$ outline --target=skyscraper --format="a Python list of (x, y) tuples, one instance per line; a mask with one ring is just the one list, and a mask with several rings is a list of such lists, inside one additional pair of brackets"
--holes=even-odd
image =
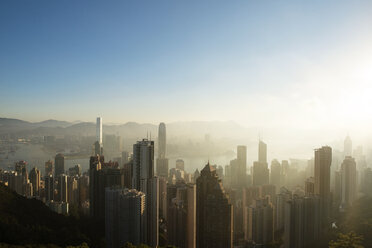
[(270, 174), (270, 184), (274, 185), (278, 188), (280, 187), (281, 183), (281, 165), (279, 161), (275, 159), (273, 161), (272, 159)]
[(45, 182), (45, 197), (47, 202), (50, 201), (54, 200), (54, 180), (53, 175), (49, 174), (47, 175), (46, 175), (44, 180)]
[(167, 158), (157, 158), (156, 163), (156, 175), (160, 177), (168, 178), (169, 167), (168, 162), (169, 162)]
[(285, 229), (284, 234), (284, 248), (298, 248), (311, 247), (310, 245), (316, 240), (318, 239), (320, 231), (320, 225), (319, 196), (300, 197), (295, 194), (292, 199), (286, 202), (285, 209), (285, 216), (284, 225)]
[(146, 227), (144, 230), (145, 234), (145, 239), (144, 243), (155, 248), (158, 244), (159, 216), (159, 179), (154, 176), (154, 142), (146, 139), (141, 140), (143, 141), (139, 141), (133, 145), (133, 169), (132, 188), (136, 189), (141, 192), (145, 193), (146, 197), (146, 221), (145, 223)]
[(246, 146), (243, 146), (241, 145), (237, 147), (237, 163), (238, 177), (236, 178), (238, 182), (239, 187), (243, 187), (247, 186), (248, 183), (247, 176), (246, 168), (247, 164), (247, 150)]
[(132, 187), (140, 191), (141, 191), (141, 180), (146, 180), (154, 177), (154, 141), (150, 141), (146, 139), (141, 140), (143, 141), (139, 141), (133, 145), (133, 170)]
[(254, 162), (253, 167), (253, 185), (257, 186), (269, 184), (269, 176), (270, 176), (268, 167), (267, 158), (267, 146), (264, 142), (260, 140), (259, 142), (258, 153), (258, 161)]
[(166, 156), (166, 127), (164, 123), (160, 123), (159, 125), (158, 134), (158, 158), (165, 158)]
[(341, 166), (341, 209), (345, 209), (351, 206), (355, 200), (356, 199), (357, 189), (356, 180), (357, 176), (356, 165), (355, 159), (349, 156), (346, 156)]
[(307, 196), (311, 196), (315, 194), (315, 186), (314, 179), (315, 178), (311, 177), (307, 179), (306, 178), (305, 185), (305, 195)]
[(112, 248), (123, 247), (127, 241), (135, 245), (146, 242), (143, 239), (145, 216), (145, 194), (134, 189), (128, 189), (120, 187), (108, 187), (105, 191), (105, 233), (107, 248)]
[(191, 184), (186, 184), (182, 182), (179, 182), (175, 185), (170, 185), (170, 189), (173, 189), (173, 193), (175, 197), (171, 197), (171, 199), (168, 199), (169, 203), (167, 218), (167, 222), (168, 224), (167, 228), (168, 232), (168, 244), (173, 245), (177, 247), (184, 248), (196, 248), (196, 189), (195, 185)]
[(94, 146), (94, 154), (92, 155), (98, 155), (102, 156), (103, 154), (103, 148), (101, 144), (100, 145), (99, 141), (95, 141)]
[(352, 156), (352, 141), (349, 135), (345, 138), (344, 143), (344, 157), (351, 156)]
[(39, 191), (41, 175), (40, 171), (35, 167), (30, 171), (29, 176), (29, 178), (33, 188), (33, 196), (37, 196), (39, 195)]
[(97, 140), (102, 147), (102, 117), (97, 117), (96, 124), (96, 142)]
[(89, 181), (89, 189), (90, 211), (90, 215), (97, 219), (103, 219), (105, 212), (105, 188), (113, 186), (124, 186), (124, 175), (120, 169), (117, 162), (109, 162), (105, 163), (103, 156), (96, 155), (90, 158)]
[(53, 175), (53, 162), (51, 160), (47, 160), (49, 161), (45, 162), (45, 175)]
[(285, 212), (285, 208), (286, 202), (292, 199), (292, 192), (285, 188), (286, 187), (281, 187), (279, 195), (278, 193), (276, 197), (276, 201), (275, 212), (276, 210), (275, 219), (276, 219), (275, 224), (275, 231), (282, 231), (284, 230)]
[(274, 240), (274, 208), (271, 202), (269, 197), (265, 197), (254, 201), (254, 202), (248, 209), (248, 239), (253, 241), (258, 244), (266, 245), (270, 243)]
[(168, 178), (168, 168), (169, 170), (168, 160), (166, 157), (166, 127), (164, 123), (160, 123), (159, 125), (158, 134), (158, 156), (156, 162), (156, 172), (157, 176), (162, 177)]
[(67, 176), (63, 174), (61, 176), (60, 174), (57, 180), (58, 180), (58, 194), (59, 198), (58, 201), (63, 202), (67, 202), (68, 196)]
[(55, 177), (57, 177), (65, 173), (64, 164), (64, 158), (63, 154), (59, 153), (55, 156)]
[(265, 143), (261, 140), (259, 140), (258, 158), (258, 162), (263, 163), (267, 163), (267, 147), (266, 143)]
[(314, 188), (315, 194), (319, 196), (320, 202), (320, 211), (322, 223), (323, 226), (327, 225), (330, 211), (331, 200), (330, 193), (330, 168), (332, 161), (332, 148), (328, 146), (323, 146), (323, 147), (315, 150), (314, 165)]
[(229, 248), (233, 247), (233, 209), (228, 197), (224, 190), (221, 182), (217, 176), (216, 170), (208, 163), (203, 169), (199, 177), (196, 182), (197, 198), (196, 204), (197, 204), (197, 224), (196, 226), (197, 230), (196, 239), (197, 241), (196, 248)]

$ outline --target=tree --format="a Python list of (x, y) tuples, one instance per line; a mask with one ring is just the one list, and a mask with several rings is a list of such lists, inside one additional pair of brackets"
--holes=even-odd
[(362, 246), (363, 236), (358, 235), (354, 232), (348, 232), (350, 233), (342, 234), (344, 233), (339, 233), (337, 236), (337, 240), (335, 241), (331, 240), (329, 243), (329, 248), (364, 248), (363, 244)]

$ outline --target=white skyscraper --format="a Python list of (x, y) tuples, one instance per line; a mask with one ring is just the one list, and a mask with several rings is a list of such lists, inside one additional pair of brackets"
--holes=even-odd
[(102, 117), (97, 117), (96, 126), (96, 141), (98, 141), (101, 146), (102, 144)]

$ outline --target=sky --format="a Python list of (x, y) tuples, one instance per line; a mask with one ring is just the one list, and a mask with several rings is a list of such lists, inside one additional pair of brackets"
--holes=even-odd
[(350, 129), (366, 128), (372, 121), (372, 1), (148, 1), (136, 0), (104, 1), (33, 1), (3, 0), (0, 4), (0, 116), (35, 121), (50, 119), (73, 121), (94, 121), (96, 116), (102, 116), (106, 122), (119, 123), (130, 121), (156, 123), (160, 122), (189, 121), (232, 120), (244, 126), (310, 128), (325, 128), (336, 127)]

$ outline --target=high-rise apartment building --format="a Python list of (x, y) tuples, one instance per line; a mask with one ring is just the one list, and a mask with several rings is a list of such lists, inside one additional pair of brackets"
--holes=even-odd
[(47, 202), (49, 201), (53, 201), (54, 199), (54, 180), (53, 175), (49, 174), (45, 176), (44, 181), (45, 194), (45, 198)]
[(48, 175), (53, 175), (53, 162), (51, 160), (47, 160), (49, 161), (45, 162), (45, 173), (46, 177)]
[(328, 146), (323, 146), (323, 147), (315, 150), (314, 165), (314, 188), (315, 194), (319, 196), (320, 202), (320, 208), (321, 220), (323, 221), (322, 226), (326, 226), (329, 221), (330, 207), (331, 203), (330, 182), (330, 168), (332, 161), (332, 148)]
[(197, 220), (196, 248), (233, 248), (233, 209), (228, 197), (224, 190), (221, 182), (217, 176), (216, 170), (208, 163), (203, 169), (199, 177), (196, 181), (196, 188), (197, 192), (196, 195), (197, 200), (196, 202), (197, 206), (196, 210)]
[(348, 208), (352, 205), (356, 198), (357, 192), (357, 181), (356, 183), (357, 177), (356, 164), (355, 159), (349, 156), (346, 156), (341, 166), (341, 208), (344, 209)]
[(90, 158), (89, 183), (90, 215), (95, 218), (100, 219), (104, 219), (105, 209), (105, 188), (113, 186), (124, 186), (124, 176), (122, 172), (119, 168), (118, 162), (109, 162), (105, 163), (103, 156), (96, 155)]
[(193, 184), (186, 184), (182, 182), (179, 182), (175, 185), (171, 185), (175, 197), (169, 200), (167, 219), (168, 227), (167, 225), (168, 235), (168, 244), (173, 245), (177, 247), (184, 248), (196, 248), (196, 186)]
[(55, 157), (55, 177), (57, 177), (65, 173), (64, 160), (64, 155), (60, 153), (58, 153)]
[(57, 180), (58, 184), (58, 201), (63, 202), (68, 202), (68, 188), (67, 175), (61, 174), (63, 175), (58, 176)]
[(320, 215), (319, 196), (300, 197), (295, 194), (292, 199), (286, 202), (285, 210), (284, 239), (284, 248), (298, 248), (311, 247), (312, 243), (318, 239), (321, 230), (320, 225)]
[(315, 186), (314, 179), (315, 178), (311, 177), (307, 179), (306, 178), (305, 185), (305, 196), (310, 196), (315, 195)]
[(281, 187), (280, 190), (279, 195), (278, 193), (276, 197), (275, 216), (275, 231), (282, 231), (284, 230), (285, 214), (285, 210), (286, 202), (292, 199), (292, 192), (285, 188), (286, 187)]
[(105, 191), (105, 226), (106, 248), (116, 248), (123, 247), (128, 242), (137, 245), (145, 242), (144, 238), (146, 217), (145, 215), (146, 209), (145, 198), (145, 194), (134, 189), (130, 189), (119, 187), (108, 187)]
[(146, 139), (142, 140), (133, 145), (133, 169), (132, 188), (136, 189), (146, 194), (146, 221), (145, 223), (146, 227), (144, 230), (145, 234), (145, 244), (154, 247), (158, 246), (159, 220), (159, 178), (154, 176), (154, 142)]
[(254, 202), (248, 209), (248, 239), (255, 242), (257, 244), (266, 245), (270, 243), (274, 240), (274, 208), (271, 202), (269, 197), (265, 197), (254, 201)]
[(270, 179), (270, 184), (275, 185), (278, 189), (281, 185), (281, 166), (280, 162), (276, 159), (275, 159), (271, 161)]
[(41, 178), (41, 174), (39, 170), (35, 167), (30, 171), (29, 175), (29, 179), (32, 185), (33, 190), (33, 196), (38, 196), (39, 194), (40, 182)]

